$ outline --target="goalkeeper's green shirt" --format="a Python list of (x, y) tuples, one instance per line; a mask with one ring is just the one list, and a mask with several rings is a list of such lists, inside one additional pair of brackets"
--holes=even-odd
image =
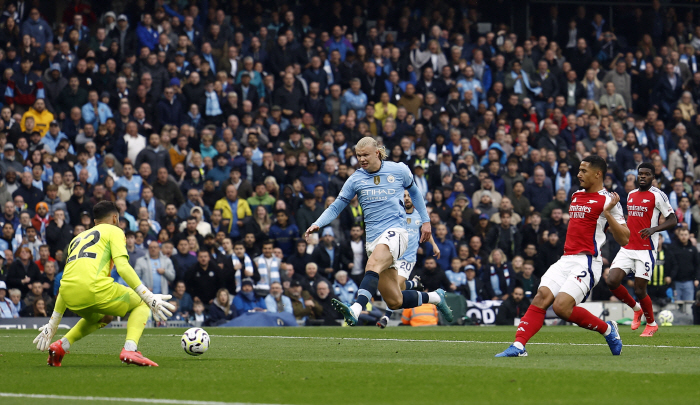
[(71, 242), (66, 253), (66, 263), (61, 283), (60, 294), (70, 309), (79, 310), (96, 304), (100, 304), (112, 299), (112, 290), (115, 284), (113, 279), (110, 275), (114, 260), (119, 257), (124, 256), (128, 259), (125, 234), (121, 229), (113, 225), (105, 224), (100, 224), (90, 229), (85, 231), (76, 236)]

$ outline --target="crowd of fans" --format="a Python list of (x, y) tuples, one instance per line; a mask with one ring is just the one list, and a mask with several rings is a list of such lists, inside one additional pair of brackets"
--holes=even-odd
[[(445, 288), (470, 300), (508, 300), (509, 312), (519, 311), (535, 293), (542, 275), (564, 252), (570, 195), (578, 189), (577, 174), (580, 159), (595, 153), (609, 162), (604, 187), (625, 197), (635, 186), (635, 169), (641, 161), (655, 164), (656, 186), (667, 193), (680, 223), (675, 232), (664, 233), (649, 293), (656, 301), (694, 300), (700, 274), (696, 237), (700, 219), (700, 165), (696, 167), (700, 143), (700, 26), (695, 11), (661, 7), (656, 0), (647, 7), (620, 11), (614, 28), (594, 8), (550, 9), (534, 14), (527, 36), (507, 26), (510, 18), (499, 6), (510, 2), (443, 1), (429, 2), (358, 1), (242, 2), (166, 0), (92, 3), (74, 0), (63, 13), (48, 19), (38, 2), (8, 1), (0, 19), (0, 90), (4, 95), (0, 117), (0, 226), (0, 316), (47, 316), (58, 290), (68, 242), (91, 225), (91, 206), (104, 199), (117, 202), (132, 266), (152, 291), (172, 294), (179, 308), (174, 318), (219, 324), (249, 311), (291, 312), (300, 322), (338, 324), (330, 299), (352, 302), (366, 261), (362, 209), (355, 198), (340, 216), (307, 244), (302, 234), (333, 200), (357, 166), (353, 145), (364, 136), (374, 136), (388, 149), (389, 160), (407, 163), (427, 203), (440, 258), (433, 257), (432, 246), (421, 246), (416, 271), (427, 289)], [(619, 248), (611, 236), (601, 252), (607, 267)], [(612, 297), (602, 280), (591, 298), (605, 301)], [(362, 315), (369, 324), (382, 314), (372, 308)]]

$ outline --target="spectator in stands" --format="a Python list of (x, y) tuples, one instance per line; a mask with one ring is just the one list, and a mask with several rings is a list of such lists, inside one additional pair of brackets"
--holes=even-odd
[(134, 269), (142, 282), (147, 287), (155, 294), (169, 294), (169, 286), (175, 279), (176, 274), (171, 260), (162, 253), (158, 242), (153, 241), (148, 244), (148, 254), (137, 260), (136, 265)]
[(270, 286), (270, 293), (265, 299), (266, 308), (267, 312), (276, 313), (282, 313), (284, 312), (288, 313), (293, 314), (293, 308), (292, 303), (289, 297), (283, 294), (283, 290), (282, 285), (278, 282), (273, 282)]
[(266, 307), (265, 300), (261, 297), (256, 297), (255, 293), (253, 289), (254, 284), (252, 279), (248, 278), (244, 278), (241, 283), (241, 289), (234, 299), (233, 304), (239, 312), (240, 315), (246, 312), (262, 312), (266, 311)]
[(222, 324), (237, 317), (239, 314), (231, 296), (226, 288), (220, 288), (216, 294), (216, 298), (213, 303), (209, 308), (209, 325), (213, 326), (217, 326)]
[(539, 287), (540, 281), (539, 277), (534, 274), (535, 269), (535, 265), (534, 261), (530, 260), (526, 260), (523, 264), (523, 271), (517, 275), (516, 284), (522, 288), (526, 297), (529, 298), (535, 296)]
[(501, 249), (496, 248), (492, 250), (488, 257), (488, 261), (482, 269), (483, 280), (485, 284), (486, 288), (493, 300), (506, 300), (515, 286), (515, 275), (511, 273), (510, 263), (507, 261), (507, 257)]
[[(23, 302), (25, 307), (24, 312), (20, 312), (20, 316), (26, 317), (29, 316), (36, 316), (37, 304), (40, 300), (43, 313), (51, 313), (53, 310), (53, 300), (48, 293), (44, 290), (42, 282), (38, 280), (32, 282), (30, 291), (25, 296)], [(43, 315), (41, 316), (47, 317), (47, 315)]]
[(6, 296), (8, 291), (5, 281), (0, 281), (0, 317), (5, 319), (10, 318), (15, 318), (19, 317), (17, 310), (10, 299)]
[(515, 287), (510, 297), (503, 301), (499, 307), (495, 323), (498, 325), (514, 325), (516, 319), (519, 319), (527, 310), (530, 304), (530, 300), (525, 297), (523, 287)]
[(225, 197), (217, 201), (213, 209), (218, 209), (222, 210), (222, 217), (228, 225), (228, 233), (232, 238), (237, 239), (241, 236), (241, 229), (243, 225), (243, 220), (248, 216), (252, 215), (251, 210), (246, 200), (238, 198), (238, 191), (234, 185), (227, 185), (225, 192)]
[(184, 281), (180, 280), (175, 281), (173, 290), (171, 293), (174, 299), (178, 304), (178, 311), (182, 317), (186, 319), (193, 315), (193, 302), (192, 298), (189, 293), (186, 292), (186, 287)]
[(671, 252), (674, 256), (675, 262), (684, 264), (679, 266), (675, 266), (675, 272), (669, 275), (674, 282), (675, 286), (676, 299), (682, 301), (693, 301), (695, 290), (700, 282), (700, 259), (697, 251), (695, 238), (691, 238), (688, 228), (681, 225), (676, 231), (677, 241), (673, 243)]
[(214, 264), (211, 260), (209, 252), (205, 250), (200, 250), (197, 254), (197, 264), (188, 269), (185, 275), (185, 282), (188, 291), (195, 301), (198, 300), (206, 304), (210, 304), (216, 296), (216, 293), (222, 284), (223, 279), (219, 267)]
[(40, 271), (32, 259), (32, 250), (28, 247), (20, 247), (15, 254), (15, 259), (12, 263), (7, 272), (6, 280), (8, 287), (17, 289), (24, 294), (28, 293), (34, 281), (39, 281)]

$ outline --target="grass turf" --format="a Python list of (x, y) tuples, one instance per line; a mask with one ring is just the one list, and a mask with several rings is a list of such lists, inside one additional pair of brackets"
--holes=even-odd
[[(494, 354), (506, 348), (512, 340), (515, 332), (513, 327), (369, 328), (207, 328), (212, 337), (210, 350), (201, 357), (190, 357), (181, 350), (179, 340), (183, 329), (147, 329), (138, 347), (147, 356), (160, 364), (160, 368), (142, 368), (120, 364), (118, 357), (126, 330), (109, 329), (101, 330), (74, 345), (60, 369), (46, 366), (46, 354), (37, 352), (32, 343), (36, 330), (0, 331), (0, 391), (17, 393), (287, 404), (499, 404), (633, 404), (697, 404), (700, 397), (700, 348), (688, 348), (700, 345), (700, 327), (664, 327), (652, 338), (641, 338), (627, 327), (621, 326), (622, 341), (627, 345), (619, 357), (612, 356), (602, 336), (574, 327), (544, 327), (531, 343), (528, 347), (529, 358), (493, 358)], [(56, 404), (85, 402), (19, 398), (1, 398), (2, 404)], [(432, 341), (398, 341), (389, 339), (426, 340)]]

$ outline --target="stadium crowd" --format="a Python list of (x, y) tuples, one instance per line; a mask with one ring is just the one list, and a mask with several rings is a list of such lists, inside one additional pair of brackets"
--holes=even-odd
[[(546, 269), (562, 255), (567, 230), (569, 197), (576, 189), (579, 160), (593, 153), (605, 158), (610, 166), (603, 185), (623, 198), (634, 188), (637, 164), (653, 162), (657, 186), (667, 193), (680, 223), (675, 232), (664, 233), (649, 291), (655, 301), (694, 300), (700, 274), (696, 237), (700, 223), (700, 113), (700, 17), (693, 9), (664, 8), (655, 0), (646, 8), (621, 9), (612, 28), (595, 8), (546, 6), (533, 17), (529, 37), (508, 27), (507, 1), (371, 2), (307, 0), (294, 3), (266, 1), (73, 1), (53, 18), (47, 18), (40, 2), (7, 1), (0, 20), (0, 90), (4, 95), (0, 112), (0, 268), (0, 316), (47, 316), (58, 291), (68, 244), (74, 236), (91, 227), (91, 206), (106, 198), (118, 204), (132, 267), (154, 293), (171, 293), (179, 308), (174, 318), (218, 324), (250, 311), (291, 312), (300, 322), (338, 324), (330, 298), (352, 303), (366, 260), (362, 210), (356, 201), (307, 245), (302, 234), (333, 200), (358, 165), (352, 149), (362, 136), (375, 136), (387, 149), (390, 161), (407, 163), (426, 201), (440, 258), (433, 257), (431, 245), (421, 246), (415, 272), (428, 290), (443, 288), (473, 300), (505, 300), (511, 311), (524, 311)], [(610, 236), (601, 253), (607, 267), (620, 246)], [(612, 295), (601, 279), (591, 299), (608, 301)], [(373, 324), (382, 311), (370, 310), (364, 320)]]

